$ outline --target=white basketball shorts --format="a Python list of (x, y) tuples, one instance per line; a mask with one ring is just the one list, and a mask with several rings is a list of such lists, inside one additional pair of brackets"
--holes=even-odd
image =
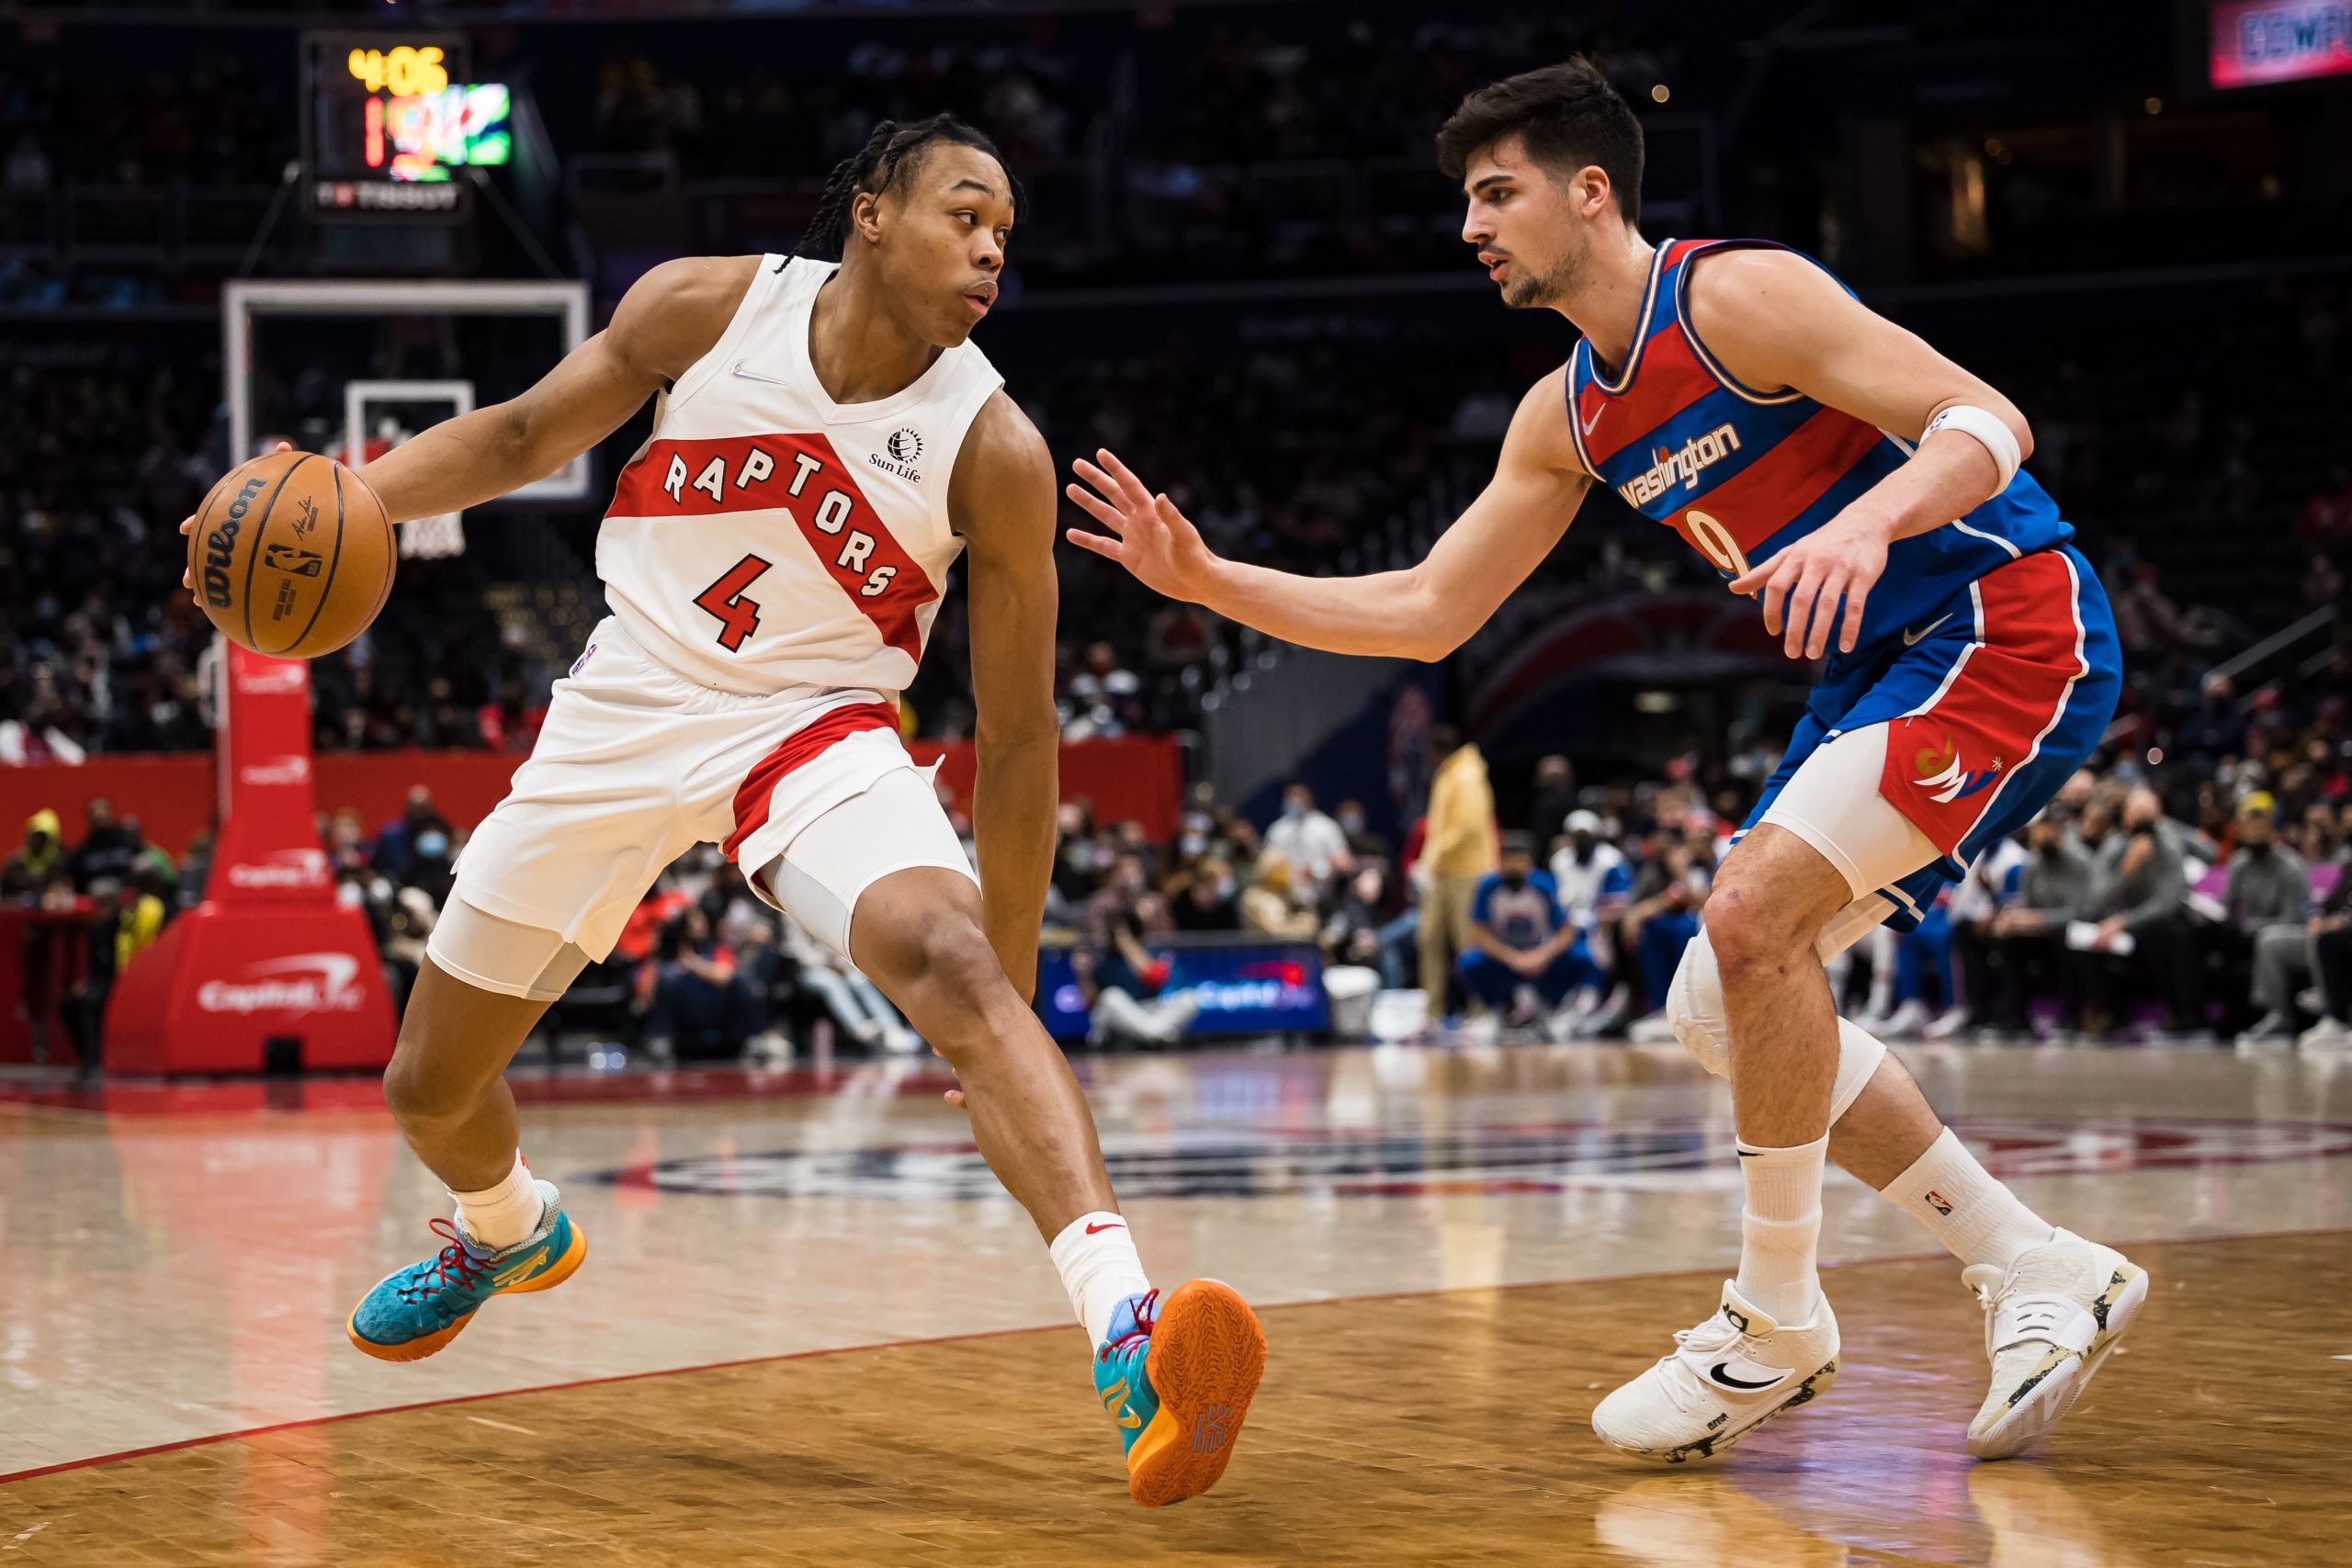
[[(899, 738), (896, 705), (878, 692), (808, 687), (759, 695), (722, 692), (685, 678), (646, 654), (607, 617), (565, 680), (559, 681), (533, 754), (516, 772), (509, 794), (474, 832), (457, 863), (453, 898), (505, 922), (551, 933), (594, 961), (608, 955), (632, 911), (661, 872), (694, 843), (718, 842), (747, 873), (767, 873), (781, 858), (822, 869), (820, 877), (748, 874), (761, 899), (799, 919), (787, 888), (802, 886), (810, 933), (842, 950), (856, 894), (879, 876), (915, 864), (940, 864), (972, 874), (951, 824)], [(539, 975), (507, 975), (512, 964), (446, 947), (436, 928), (432, 955), (458, 977), (515, 995), (530, 994)], [(854, 811), (835, 812), (896, 773), (908, 775), (882, 792), (890, 804), (890, 832), (878, 833)], [(444, 920), (460, 938), (475, 922)], [(826, 842), (796, 843), (812, 830)]]

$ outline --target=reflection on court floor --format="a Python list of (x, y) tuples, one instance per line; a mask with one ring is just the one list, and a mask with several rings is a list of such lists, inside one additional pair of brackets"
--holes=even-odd
[(1849, 1339), (1838, 1389), (1708, 1472), (1657, 1476), (1605, 1455), (1585, 1427), (1592, 1403), (1706, 1309), (1738, 1243), (1727, 1091), (1676, 1051), (1577, 1044), (1473, 1049), (1247, 1050), (1080, 1059), (1126, 1212), (1156, 1278), (1229, 1278), (1263, 1307), (1274, 1356), (1246, 1450), (1216, 1496), (1140, 1525), (1126, 1507), (1113, 1439), (1087, 1394), (1086, 1349), (1028, 1219), (993, 1187), (934, 1063), (592, 1077), (521, 1072), (526, 1149), (592, 1238), (591, 1263), (560, 1292), (492, 1304), (447, 1354), (391, 1367), (350, 1352), (340, 1325), (359, 1290), (423, 1250), (446, 1200), (403, 1149), (368, 1082), (72, 1087), (0, 1078), (0, 1561), (62, 1563), (813, 1563), (1451, 1562), (1678, 1564), (2328, 1562), (2346, 1561), (2343, 1391), (2352, 1371), (2352, 1072), (2331, 1061), (2178, 1051), (1906, 1048), (1905, 1058), (1991, 1166), (2056, 1222), (2132, 1246), (2158, 1283), (2145, 1323), (2044, 1458), (1972, 1467), (1959, 1436), (1980, 1391), (1983, 1321), (1951, 1262), (1876, 1194), (1840, 1178), (1824, 1192), (1826, 1280)]

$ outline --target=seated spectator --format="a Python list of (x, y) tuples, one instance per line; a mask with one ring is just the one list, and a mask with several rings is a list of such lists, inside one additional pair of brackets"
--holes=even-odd
[(2061, 999), (2059, 1029), (2068, 1036), (2080, 1032), (2083, 1021), (2082, 968), (2066, 948), (2066, 928), (2089, 908), (2094, 873), (2093, 857), (2073, 840), (2065, 814), (2053, 807), (2034, 819), (2027, 828), (2027, 859), (2018, 867), (2016, 887), (1991, 921), (1994, 953), (1980, 1016), (1988, 1028), (2013, 1036), (2030, 1032), (2027, 1003), (2031, 995), (2056, 990)]
[(1281, 854), (1308, 894), (1318, 899), (1333, 876), (1352, 871), (1354, 863), (1346, 833), (1335, 819), (1318, 809), (1310, 785), (1294, 782), (1285, 790), (1282, 813), (1266, 831), (1264, 841), (1267, 852)]
[(446, 842), (453, 829), (435, 805), (428, 787), (420, 784), (410, 790), (401, 816), (385, 824), (378, 830), (373, 855), (374, 868), (398, 879), (406, 878), (416, 840), (427, 831), (437, 829)]
[(85, 933), (86, 952), (81, 973), (60, 1001), (59, 1013), (78, 1058), (80, 1077), (86, 1081), (100, 1072), (104, 1012), (114, 983), (134, 956), (155, 940), (166, 919), (167, 906), (150, 887), (129, 886), (115, 877), (101, 876), (85, 890), (93, 904), (93, 914)]
[(1242, 891), (1239, 901), (1244, 929), (1290, 940), (1314, 940), (1321, 924), (1312, 901), (1295, 881), (1286, 857), (1270, 848), (1259, 857), (1252, 884)]
[(1928, 1040), (1951, 1039), (1965, 1032), (1986, 1030), (1994, 1018), (1992, 1001), (1999, 984), (1993, 973), (1996, 960), (1995, 930), (1999, 915), (2015, 898), (2020, 873), (2030, 853), (2018, 836), (2007, 836), (1980, 853), (1953, 894), (1948, 914), (1962, 1003), (1927, 1029)]
[(1538, 853), (1545, 853), (1566, 829), (1566, 822), (1576, 807), (1577, 787), (1573, 765), (1566, 755), (1555, 754), (1544, 757), (1537, 762), (1533, 781), (1533, 794), (1526, 826), (1531, 841)]
[(1175, 881), (1173, 895), (1169, 903), (1175, 930), (1187, 932), (1237, 931), (1242, 928), (1236, 882), (1229, 863), (1217, 854), (1202, 854)]
[(111, 802), (107, 796), (92, 796), (85, 804), (85, 828), (84, 839), (68, 852), (65, 863), (66, 874), (77, 892), (90, 893), (101, 879), (119, 886), (126, 882), (144, 843), (133, 827), (117, 821)]
[(1381, 913), (1387, 897), (1385, 867), (1376, 863), (1359, 866), (1333, 903), (1332, 911), (1323, 926), (1319, 938), (1328, 964), (1380, 969), (1383, 964), (1382, 931), (1385, 923)]
[(2352, 1052), (2352, 874), (2340, 875), (2308, 922), (2309, 963), (2317, 978), (2322, 998), (2321, 1018), (2296, 1039), (2299, 1051), (2317, 1055)]
[(2198, 951), (2188, 914), (2185, 856), (2173, 835), (2165, 831), (2160, 801), (2154, 789), (2135, 786), (2126, 797), (2120, 831), (2107, 836), (2098, 853), (2086, 919), (2095, 923), (2086, 936), (2082, 952), (2087, 1003), (2098, 1016), (2086, 1021), (2094, 1032), (2105, 1032), (2120, 1021), (2116, 1011), (2123, 997), (2153, 994), (2165, 998), (2168, 1018), (2158, 1037), (2184, 1043), (2202, 1038), (2204, 995)]
[(1585, 928), (1592, 925), (1604, 897), (1630, 893), (1634, 874), (1623, 852), (1601, 836), (1602, 825), (1599, 815), (1586, 808), (1568, 812), (1564, 819), (1565, 836), (1552, 853), (1548, 868), (1568, 919)]
[(1089, 1016), (1088, 1042), (1098, 1046), (1114, 1042), (1155, 1045), (1170, 1045), (1180, 1040), (1199, 1010), (1199, 1001), (1189, 993), (1165, 994), (1165, 987), (1172, 968), (1168, 960), (1150, 956), (1129, 927), (1121, 926), (1110, 949), (1074, 948), (1070, 954), (1073, 975)]
[(732, 953), (713, 940), (709, 923), (701, 908), (691, 904), (662, 930), (645, 987), (646, 1006), (640, 1038), (649, 1055), (665, 1065), (684, 1052), (741, 1055), (752, 1039), (768, 1026), (752, 986), (738, 974)]
[(1368, 859), (1387, 859), (1389, 851), (1385, 840), (1369, 830), (1365, 810), (1360, 802), (1353, 799), (1342, 799), (1332, 813), (1344, 837), (1350, 854), (1359, 863)]
[[(917, 1055), (924, 1048), (922, 1039), (868, 977), (792, 920), (786, 919), (776, 953), (793, 967), (795, 984), (823, 1006), (835, 1025), (851, 1040), (867, 1047), (903, 1056)], [(768, 1032), (754, 1035), (755, 1043), (773, 1057), (775, 1043)]]
[(1457, 973), (1465, 993), (1490, 1011), (1510, 1013), (1508, 1021), (1516, 1028), (1535, 1021), (1539, 1006), (1556, 1011), (1577, 987), (1595, 984), (1599, 978), (1578, 929), (1568, 921), (1549, 873), (1535, 871), (1529, 836), (1521, 831), (1503, 834), (1498, 869), (1483, 876), (1472, 897), (1469, 917), (1469, 943), (1457, 961)]
[(2290, 1042), (2296, 1032), (2294, 997), (2308, 972), (2311, 870), (2301, 855), (2277, 840), (2271, 795), (2256, 791), (2239, 803), (2235, 825), (2236, 848), (2230, 860), (2222, 900), (2233, 953), (2252, 958), (2252, 1003), (2260, 1016), (2239, 1038), (2252, 1044)]
[(1712, 885), (1713, 845), (1704, 840), (1695, 848), (1683, 832), (1665, 827), (1651, 835), (1649, 852), (1634, 875), (1630, 902), (1617, 921), (1619, 962), (1632, 956), (1630, 979), (1638, 988), (1633, 1003), (1643, 1014), (1628, 1032), (1637, 1041), (1662, 1043), (1673, 1037), (1663, 1018), (1666, 992), (1685, 946), (1698, 934), (1701, 911)]
[(71, 880), (65, 869), (60, 820), (55, 811), (42, 808), (27, 820), (22, 846), (0, 864), (0, 898), (40, 900), (54, 887)]

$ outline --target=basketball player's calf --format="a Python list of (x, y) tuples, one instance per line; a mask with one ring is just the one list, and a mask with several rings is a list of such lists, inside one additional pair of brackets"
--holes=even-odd
[(854, 961), (956, 1070), (980, 1151), (1005, 1187), (1036, 1222), (1094, 1347), (1094, 1384), (1126, 1448), (1131, 1495), (1147, 1507), (1179, 1501), (1205, 1491), (1221, 1477), (1263, 1371), (1264, 1341), (1253, 1314), (1233, 1289), (1216, 1280), (1189, 1280), (1161, 1301), (1148, 1281), (1125, 1222), (1117, 1212), (1090, 1111), (1063, 1055), (1009, 982), (984, 931), (978, 892), (968, 876), (935, 865), (888, 873), (855, 896), (850, 943)]
[[(429, 951), (401, 1022), (401, 1035), (384, 1079), (385, 1100), (411, 1147), (448, 1190), (458, 1208), (453, 1220), (432, 1222), (447, 1244), (433, 1257), (386, 1276), (356, 1305), (345, 1325), (354, 1346), (379, 1359), (406, 1361), (432, 1355), (452, 1341), (491, 1295), (547, 1291), (569, 1278), (586, 1258), (585, 1235), (564, 1212), (555, 1184), (532, 1178), (520, 1157), (514, 1102), (503, 1073), (522, 1042), (581, 965), (557, 959), (557, 972), (535, 973), (536, 982), (556, 981), (546, 996), (507, 994), (458, 979)], [(557, 953), (566, 945), (554, 934), (495, 920), (455, 899), (444, 919), (485, 930), (506, 926), (505, 941)]]
[[(1771, 1415), (1811, 1399), (1827, 1380), (1802, 1378), (1798, 1363), (1819, 1358), (1822, 1347), (1794, 1343), (1767, 1356), (1741, 1291), (1751, 1288), (1781, 1303), (1790, 1280), (1811, 1280), (1818, 1211), (1789, 1215), (1787, 1195), (1762, 1179), (1747, 1140), (1752, 1061), (1732, 1043), (1761, 1010), (1735, 1010), (1731, 997), (1753, 989), (1786, 1003), (1792, 977), (1819, 981), (1818, 964), (1882, 919), (1890, 906), (1874, 890), (1902, 881), (1939, 852), (1874, 791), (1884, 737), (1865, 728), (1817, 751), (1733, 859), (1753, 868), (1770, 854), (1783, 902), (1717, 897), (1674, 977), (1668, 1008), (1679, 1038), (1711, 1072), (1735, 1077), (1748, 1188), (1741, 1279), (1726, 1290), (1724, 1313), (1687, 1337), (1681, 1351), (1614, 1395), (1595, 1415), (1596, 1430), (1619, 1448), (1669, 1461), (1718, 1453)], [(1992, 1385), (1967, 1434), (1970, 1452), (1989, 1459), (2019, 1453), (2065, 1415), (2136, 1314), (2148, 1292), (2145, 1274), (2120, 1254), (2050, 1225), (1994, 1179), (1934, 1113), (1908, 1074), (1877, 1040), (1847, 1020), (1835, 1018), (1826, 1154), (1912, 1215), (1957, 1258), (1985, 1309)], [(1741, 917), (1752, 910), (1795, 908), (1809, 920), (1818, 910), (1795, 889), (1835, 897), (1837, 884), (1819, 875), (1834, 864), (1855, 900), (1835, 913), (1805, 954), (1791, 959), (1784, 923)], [(1749, 1368), (1727, 1381), (1712, 1369), (1735, 1356), (1789, 1371), (1784, 1381)], [(1791, 1235), (1806, 1245), (1803, 1258), (1789, 1258)], [(1703, 1413), (1695, 1439), (1687, 1406)], [(1737, 950), (1736, 964), (1721, 960), (1726, 941)], [(1817, 1194), (1818, 1153), (1808, 1162)]]

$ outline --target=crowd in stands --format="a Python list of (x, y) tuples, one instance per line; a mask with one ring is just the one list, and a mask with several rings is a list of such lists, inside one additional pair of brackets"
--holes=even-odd
[[(1317, 944), (1327, 969), (1365, 969), (1386, 989), (1420, 991), (1429, 1021), (1462, 1022), (1472, 1034), (1669, 1041), (1665, 994), (1749, 794), (1727, 767), (1687, 755), (1661, 781), (1581, 783), (1566, 756), (1543, 758), (1511, 820), (1499, 817), (1487, 758), (1442, 725), (1429, 736), (1426, 808), (1399, 844), (1370, 831), (1361, 802), (1323, 803), (1295, 783), (1265, 826), (1197, 792), (1168, 843), (1154, 843), (1136, 821), (1099, 822), (1086, 800), (1065, 801), (1045, 921), (1049, 943), (1069, 946), (1096, 1043), (1167, 1044), (1183, 1037), (1196, 1007), (1170, 979), (1160, 943), (1181, 933)], [(2024, 833), (1992, 849), (1907, 931), (1874, 930), (1830, 964), (1844, 1011), (1886, 1039), (2236, 1042), (2245, 1049), (2352, 1050), (2352, 735), (2337, 692), (2290, 693), (2269, 705), (2234, 704), (2218, 681), (2192, 721), (2165, 732), (2177, 760), (2158, 766), (2130, 742), (2075, 776)], [(922, 1044), (872, 983), (752, 894), (707, 846), (673, 864), (647, 896), (610, 958), (583, 976), (549, 1025), (626, 1038), (654, 1062), (715, 1055), (781, 1060), (821, 1021), (844, 1049), (911, 1054)], [(36, 814), (0, 871), (0, 899), (36, 902), (85, 916), (57, 1011), (87, 1066), (111, 979), (175, 915), (201, 899), (211, 857), (202, 837), (176, 862), (95, 797), (71, 837), (53, 810)], [(340, 897), (369, 914), (396, 999), (405, 997), (448, 894), (463, 835), (420, 789), (395, 819), (372, 826), (346, 809), (320, 822)]]

